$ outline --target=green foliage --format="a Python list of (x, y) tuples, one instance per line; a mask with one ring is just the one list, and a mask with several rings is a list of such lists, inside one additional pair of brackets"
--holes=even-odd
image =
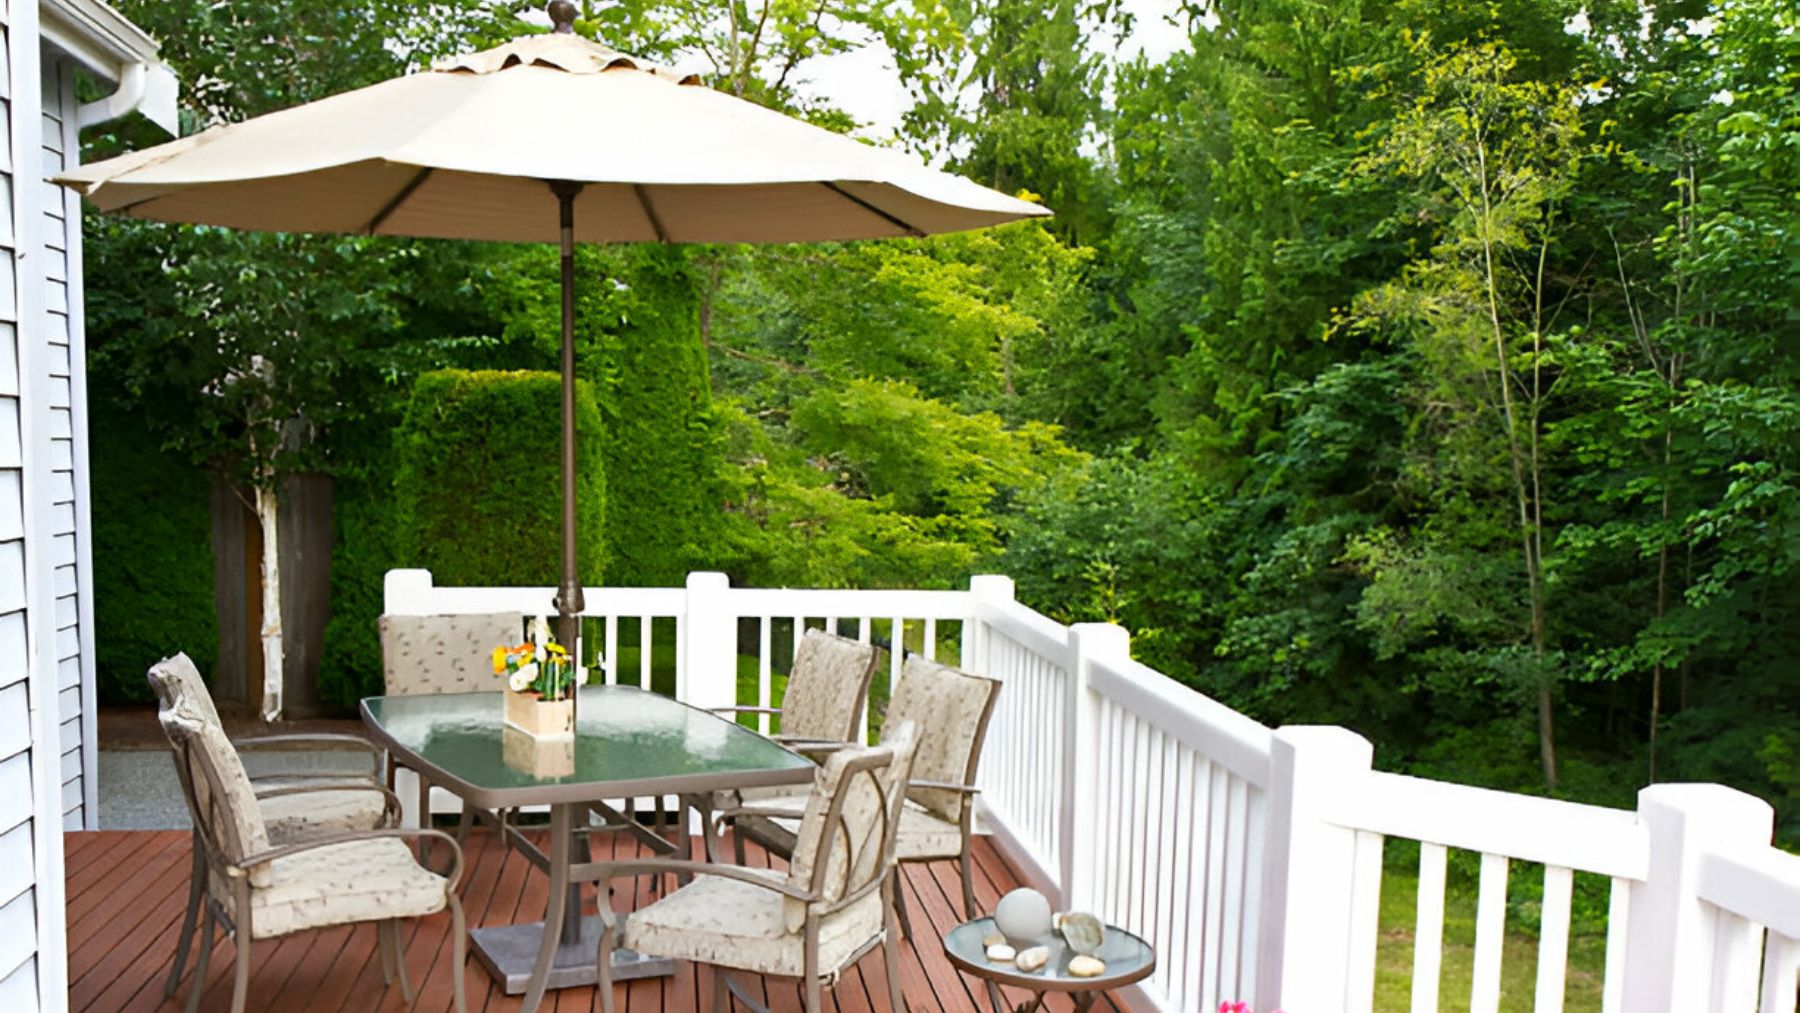
[(89, 453), (92, 503), (92, 554), (96, 589), (94, 647), (99, 699), (104, 703), (147, 702), (153, 698), (144, 674), (159, 659), (184, 650), (206, 671), (217, 653), (210, 518), (211, 481), (207, 473), (163, 452), (140, 427), (104, 424), (91, 429)]
[[(437, 583), (448, 585), (555, 585), (560, 581), (561, 525), (560, 377), (552, 373), (442, 370), (419, 377), (396, 435), (393, 513), (397, 565), (430, 569)], [(583, 583), (597, 583), (602, 578), (605, 482), (601, 455), (602, 427), (590, 384), (577, 382), (577, 543)]]

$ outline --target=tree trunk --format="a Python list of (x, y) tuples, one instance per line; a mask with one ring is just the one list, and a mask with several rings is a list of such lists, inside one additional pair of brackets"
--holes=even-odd
[(255, 509), (262, 532), (262, 623), (260, 633), (263, 656), (263, 688), (261, 713), (265, 721), (274, 721), (281, 716), (284, 661), (282, 636), (278, 516), (280, 499), (274, 488), (258, 485), (255, 495)]

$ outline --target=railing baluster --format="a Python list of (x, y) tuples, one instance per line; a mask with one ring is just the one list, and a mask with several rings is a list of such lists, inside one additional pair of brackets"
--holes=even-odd
[[(773, 617), (763, 616), (758, 618), (759, 633), (758, 646), (758, 681), (756, 705), (765, 708), (772, 707), (773, 657)], [(766, 736), (770, 733), (770, 714), (760, 712), (757, 716), (757, 726), (760, 733)]]
[(1439, 1002), (1447, 856), (1447, 849), (1437, 844), (1421, 842), (1414, 939), (1414, 948), (1410, 1013), (1437, 1013)]
[(923, 619), (923, 626), (921, 652), (928, 660), (937, 661), (937, 640), (936, 617), (928, 616)]
[(1508, 858), (1485, 852), (1481, 857), (1476, 918), (1476, 935), (1471, 986), (1470, 1013), (1498, 1013), (1499, 1007), (1508, 867)]
[(1237, 998), (1221, 991), (1224, 986), (1220, 960), (1223, 930), (1222, 909), (1225, 872), (1224, 849), (1228, 801), (1225, 797), (1225, 772), (1216, 764), (1207, 762), (1204, 773), (1207, 783), (1207, 837), (1204, 845), (1207, 865), (1204, 893), (1204, 946), (1199, 956), (1202, 961), (1207, 994), (1206, 1007), (1219, 1001)]
[(1371, 1013), (1373, 1006), (1382, 870), (1382, 854), (1385, 838), (1379, 834), (1359, 830), (1356, 834), (1353, 871), (1352, 916), (1349, 936), (1350, 954), (1347, 969), (1344, 1008), (1348, 1013)]
[(607, 614), (604, 623), (604, 651), (603, 668), (605, 685), (613, 685), (617, 683), (618, 619), (617, 615)]
[(1796, 983), (1800, 980), (1800, 941), (1771, 931), (1767, 936), (1763, 966), (1763, 978), (1759, 1013), (1795, 1013), (1797, 992), (1800, 988)]
[(1235, 872), (1240, 866), (1237, 859), (1242, 853), (1246, 838), (1244, 822), (1247, 808), (1246, 787), (1243, 780), (1226, 772), (1227, 800), (1224, 810), (1226, 817), (1226, 832), (1221, 855), (1226, 871), (1224, 877), (1224, 902), (1221, 908), (1220, 963), (1221, 988), (1235, 995), (1244, 994), (1245, 985), (1235, 979), (1239, 955), (1244, 942), (1240, 933), (1233, 931), (1240, 921), (1244, 900), (1243, 893), (1245, 884)]
[(1572, 903), (1573, 871), (1567, 868), (1545, 865), (1541, 912), (1534, 1013), (1563, 1013), (1567, 957)]
[(640, 687), (647, 690), (652, 688), (652, 666), (654, 649), (653, 644), (653, 617), (647, 615), (640, 618), (640, 679), (639, 683)]
[(1631, 881), (1623, 878), (1616, 877), (1611, 880), (1605, 949), (1605, 967), (1602, 990), (1602, 1013), (1623, 1013), (1623, 1002)]

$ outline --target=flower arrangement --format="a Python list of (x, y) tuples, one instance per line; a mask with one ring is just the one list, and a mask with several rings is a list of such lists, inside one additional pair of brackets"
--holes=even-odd
[[(1218, 1013), (1256, 1013), (1247, 1003), (1241, 1001), (1220, 1001), (1218, 1008)], [(1283, 1013), (1279, 1010), (1275, 1010), (1270, 1013)]]
[(520, 645), (494, 647), (492, 659), (496, 676), (506, 679), (508, 691), (504, 693), (506, 723), (536, 738), (568, 738), (574, 736), (574, 687), (586, 680), (586, 670), (577, 665), (569, 650), (551, 640), (548, 619), (540, 616), (533, 621), (530, 641)]
[(585, 681), (585, 671), (578, 673), (569, 651), (550, 638), (548, 619), (539, 617), (533, 621), (531, 642), (511, 646), (501, 645), (493, 648), (492, 659), (495, 675), (506, 678), (509, 690), (515, 693), (531, 693), (546, 702), (565, 700), (571, 696), (577, 681)]

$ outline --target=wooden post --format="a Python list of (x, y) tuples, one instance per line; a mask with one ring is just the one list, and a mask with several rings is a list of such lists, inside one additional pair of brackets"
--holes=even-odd
[(1097, 906), (1095, 833), (1099, 831), (1099, 794), (1097, 753), (1099, 709), (1097, 700), (1090, 687), (1090, 667), (1097, 661), (1117, 667), (1130, 659), (1129, 632), (1115, 624), (1083, 623), (1069, 629), (1073, 659), (1064, 714), (1061, 799), (1059, 884), (1064, 908), (1093, 912)]
[(1766, 802), (1744, 793), (1714, 784), (1659, 784), (1639, 791), (1638, 817), (1650, 834), (1649, 872), (1645, 880), (1630, 886), (1625, 958), (1623, 1003), (1626, 1013), (1672, 1013), (1711, 1008), (1718, 940), (1716, 910), (1701, 900), (1698, 891), (1702, 865), (1710, 851), (1767, 848), (1773, 837), (1773, 810)]
[(1355, 831), (1322, 821), (1320, 814), (1328, 803), (1354, 793), (1372, 768), (1372, 744), (1349, 730), (1328, 725), (1279, 728), (1273, 738), (1267, 809), (1266, 859), (1259, 929), (1255, 1009), (1334, 1010), (1343, 1008), (1352, 969), (1351, 948), (1357, 849)]
[(727, 575), (715, 572), (693, 572), (688, 575), (686, 613), (683, 624), (683, 665), (686, 675), (686, 686), (678, 688), (678, 696), (686, 702), (701, 708), (729, 707), (737, 704), (736, 632), (737, 618), (728, 601), (730, 590)]

